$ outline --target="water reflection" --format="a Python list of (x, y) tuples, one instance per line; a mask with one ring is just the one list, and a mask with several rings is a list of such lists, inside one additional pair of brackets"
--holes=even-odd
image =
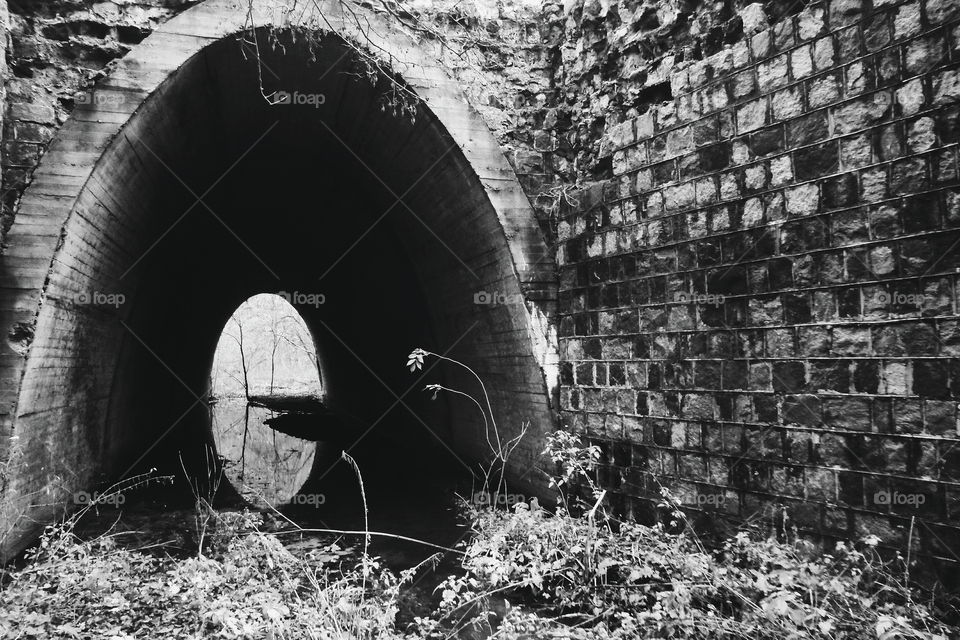
[(275, 430), (264, 424), (264, 421), (278, 416), (278, 412), (249, 404), (243, 399), (223, 399), (211, 406), (211, 422), (216, 450), (224, 460), (224, 475), (240, 495), (253, 505), (260, 507), (269, 506), (279, 507), (290, 502), (310, 476), (317, 450), (317, 443), (300, 439)]

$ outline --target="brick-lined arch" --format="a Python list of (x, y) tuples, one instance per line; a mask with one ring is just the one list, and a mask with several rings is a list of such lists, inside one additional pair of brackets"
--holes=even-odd
[[(218, 327), (240, 299), (262, 290), (314, 290), (336, 244), (337, 226), (401, 195), (406, 215), (394, 230), (400, 249), (387, 237), (363, 264), (363, 246), (348, 252), (347, 271), (330, 281), (343, 302), (306, 318), (344, 372), (366, 367), (348, 343), (376, 322), (385, 346), (392, 334), (407, 339), (429, 323), (436, 350), (448, 348), (482, 372), (502, 428), (515, 430), (525, 420), (544, 430), (551, 423), (556, 354), (548, 318), (555, 298), (554, 267), (526, 198), (491, 133), (429, 51), (374, 14), (364, 36), (337, 15), (337, 3), (325, 3), (326, 27), (340, 37), (372, 41), (371, 48), (392, 55), (393, 70), (424, 99), (415, 123), (406, 123), (378, 110), (376, 89), (346, 73), (323, 73), (324, 64), (335, 70), (348, 50), (333, 37), (318, 51), (291, 49), (287, 56), (265, 52), (281, 77), (323, 92), (327, 101), (317, 112), (276, 115), (248, 82), (251, 62), (243, 62), (235, 35), (253, 26), (282, 25), (281, 3), (261, 2), (251, 22), (245, 1), (207, 0), (169, 21), (128, 54), (66, 122), (44, 156), (21, 203), (0, 261), (6, 341), (0, 362), (2, 442), (8, 472), (3, 497), (4, 551), (10, 552), (27, 540), (33, 524), (50, 518), (69, 493), (87, 487), (99, 474), (122, 475), (128, 464), (161, 435), (141, 425), (167, 410), (169, 422), (202, 391)], [(462, 452), (482, 450), (482, 426), (473, 410), (451, 405), (449, 447)], [(203, 187), (221, 184), (206, 222), (177, 223), (181, 211), (208, 208)], [(515, 457), (517, 472), (531, 470), (538, 445), (535, 432)], [(218, 261), (205, 255), (203, 234), (221, 222), (229, 229), (210, 253), (224, 252)], [(124, 305), (80, 304), (80, 294), (122, 294)], [(477, 291), (499, 292), (510, 304), (476, 305)], [(166, 398), (152, 404), (151, 391), (164, 374)], [(470, 377), (451, 374), (450, 383), (469, 387)], [(399, 296), (386, 311), (369, 298), (388, 299)], [(137, 372), (153, 368), (149, 382), (137, 382)], [(326, 194), (305, 200), (314, 184)], [(376, 260), (386, 257), (395, 268), (384, 269)], [(300, 195), (276, 205), (288, 190)], [(354, 393), (343, 379), (344, 399)], [(409, 300), (404, 286), (421, 297)]]

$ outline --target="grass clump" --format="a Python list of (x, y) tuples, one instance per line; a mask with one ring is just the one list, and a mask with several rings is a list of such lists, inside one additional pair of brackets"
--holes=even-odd
[(174, 638), (274, 638), (358, 639), (399, 637), (394, 631), (398, 580), (369, 557), (357, 567), (337, 566), (318, 560), (322, 550), (297, 558), (273, 535), (259, 530), (260, 518), (255, 514), (221, 513), (206, 551), (184, 559), (121, 547), (118, 533), (81, 541), (72, 531), (73, 520), (47, 529), (38, 546), (30, 552), (25, 568), (8, 573), (6, 586), (0, 593), (0, 638), (39, 638), (116, 639), (165, 637)]

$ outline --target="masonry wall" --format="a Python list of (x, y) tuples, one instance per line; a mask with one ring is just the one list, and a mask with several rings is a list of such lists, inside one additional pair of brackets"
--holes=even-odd
[(5, 59), (10, 63), (3, 74), (6, 94), (5, 117), (2, 141), (2, 223), (0, 227), (0, 242), (4, 238), (16, 212), (20, 197), (44, 151), (77, 102), (95, 98), (84, 90), (100, 77), (111, 62), (123, 56), (161, 23), (193, 3), (189, 0), (144, 0), (140, 2), (77, 0), (34, 1), (19, 0), (11, 3), (7, 17), (5, 1), (0, 14), (10, 22)]
[(960, 207), (957, 168), (960, 104), (960, 4), (939, 0), (864, 3), (842, 0), (815, 4), (703, 60), (684, 63), (669, 75), (672, 99), (607, 130), (604, 153), (612, 156), (613, 178), (580, 191), (560, 225), (562, 401), (564, 423), (602, 447), (604, 456), (599, 478), (623, 510), (650, 517), (650, 496), (667, 486), (693, 509), (745, 518), (783, 505), (803, 530), (845, 538), (877, 533), (887, 544), (903, 547), (915, 516), (914, 538), (921, 552), (955, 561), (960, 542), (960, 450), (957, 426), (957, 396), (960, 391), (960, 324), (957, 317)]

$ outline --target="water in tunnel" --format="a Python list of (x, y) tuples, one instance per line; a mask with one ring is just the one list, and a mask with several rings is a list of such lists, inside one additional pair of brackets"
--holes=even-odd
[[(348, 451), (360, 461), (366, 491), (379, 507), (397, 503), (419, 505), (421, 524), (436, 529), (436, 512), (424, 517), (423, 508), (450, 506), (450, 495), (435, 491), (455, 488), (470, 472), (456, 475), (417, 430), (402, 415), (390, 414), (366, 420), (342, 408), (350, 403), (332, 404), (322, 382), (338, 375), (318, 353), (312, 334), (293, 303), (311, 302), (315, 309), (327, 303), (323, 293), (312, 298), (293, 292), (258, 294), (244, 301), (230, 316), (219, 337), (210, 374), (208, 403), (213, 452), (220, 466), (218, 481), (225, 504), (238, 501), (259, 509), (284, 509), (301, 524), (355, 526), (361, 513), (355, 470), (343, 467), (341, 451)], [(389, 429), (408, 429), (402, 439), (393, 433), (391, 446), (383, 446), (383, 435), (364, 442), (380, 421)], [(429, 479), (412, 474), (405, 464), (415, 468), (427, 461), (427, 451), (432, 456)], [(430, 496), (434, 505), (408, 499), (411, 491)], [(396, 529), (396, 511), (390, 511), (386, 529)]]
[[(273, 294), (258, 294), (244, 301), (231, 315), (219, 338), (210, 375), (210, 420), (214, 446), (218, 459), (222, 460), (225, 479), (247, 501), (260, 507), (284, 505), (291, 501), (306, 481), (312, 469), (318, 441), (340, 436), (341, 425), (334, 425), (309, 408), (323, 408), (320, 361), (311, 335), (302, 318), (284, 296)], [(301, 429), (282, 428), (278, 421), (303, 425)]]

